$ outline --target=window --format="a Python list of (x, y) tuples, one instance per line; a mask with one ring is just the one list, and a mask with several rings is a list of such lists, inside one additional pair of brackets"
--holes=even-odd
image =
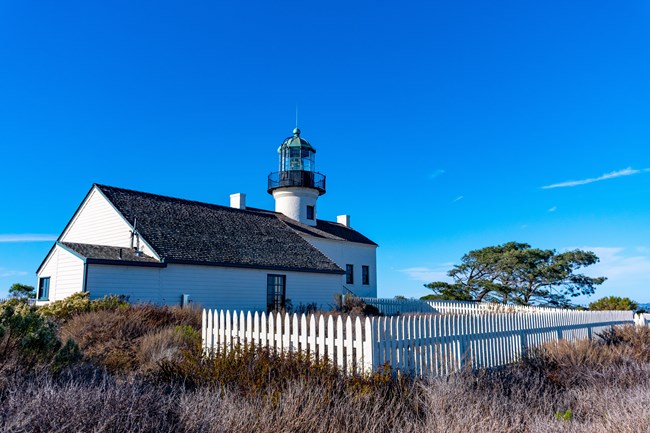
[(37, 300), (49, 300), (49, 295), (50, 277), (44, 277), (39, 279), (39, 284), (38, 289)]
[(365, 285), (369, 285), (369, 266), (365, 265), (363, 265), (362, 268), (362, 284)]
[(285, 307), (286, 299), (286, 275), (267, 274), (267, 311), (279, 311)]
[(346, 267), (346, 284), (354, 284), (353, 268), (354, 268), (352, 264), (347, 264)]
[(314, 216), (315, 210), (314, 206), (307, 205), (307, 219), (310, 220), (314, 220), (315, 218), (315, 214)]

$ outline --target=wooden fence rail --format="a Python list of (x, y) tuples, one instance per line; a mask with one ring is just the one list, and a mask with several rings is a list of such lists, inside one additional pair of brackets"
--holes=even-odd
[(607, 311), (595, 312), (558, 310), (535, 314), (512, 313), (504, 314), (485, 312), (469, 314), (422, 314), (403, 316), (355, 318), (339, 316), (252, 313), (203, 310), (203, 349), (208, 353), (242, 344), (251, 344), (280, 352), (295, 351), (307, 351), (317, 359), (327, 358), (346, 373), (371, 372), (386, 364), (400, 372), (421, 376), (449, 374), (464, 367), (487, 368), (500, 366), (517, 361), (531, 348), (551, 341), (591, 338), (597, 333), (614, 326), (636, 323), (632, 311)]
[(555, 308), (531, 306), (525, 306), (505, 305), (496, 303), (463, 301), (434, 301), (414, 299), (370, 298), (365, 297), (358, 298), (365, 303), (376, 307), (383, 315), (398, 315), (408, 313), (470, 313), (491, 312), (495, 313), (504, 312), (556, 312), (562, 310)]

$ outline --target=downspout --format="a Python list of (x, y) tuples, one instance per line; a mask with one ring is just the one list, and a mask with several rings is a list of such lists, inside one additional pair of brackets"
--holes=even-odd
[(82, 293), (88, 292), (87, 291), (87, 283), (88, 269), (88, 265), (86, 259), (84, 259), (84, 268), (83, 272), (82, 289)]

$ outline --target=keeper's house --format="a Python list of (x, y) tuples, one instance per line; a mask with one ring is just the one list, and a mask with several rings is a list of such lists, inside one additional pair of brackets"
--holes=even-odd
[(334, 222), (317, 219), (317, 198), (326, 191), (325, 176), (315, 171), (315, 150), (301, 135), (296, 127), (293, 135), (285, 140), (279, 148), (280, 170), (268, 177), (268, 191), (276, 200), (275, 212), (246, 207), (244, 194), (232, 194), (230, 207), (175, 198), (96, 184), (91, 189), (38, 269), (38, 301), (43, 303), (61, 299), (77, 292), (89, 292), (91, 299), (110, 294), (127, 295), (131, 301), (175, 305), (191, 302), (205, 307), (252, 310), (276, 309), (284, 307), (289, 299), (292, 305), (315, 303), (321, 308), (330, 308), (336, 294), (347, 293), (375, 297), (377, 292), (376, 269), (376, 243), (350, 227), (350, 216), (342, 215)]

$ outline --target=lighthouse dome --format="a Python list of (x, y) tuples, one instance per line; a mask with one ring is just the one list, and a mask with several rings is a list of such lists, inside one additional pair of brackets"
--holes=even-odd
[(309, 151), (316, 154), (315, 148), (305, 139), (300, 136), (301, 130), (296, 127), (293, 131), (293, 135), (285, 139), (278, 149), (278, 153), (282, 153), (283, 149), (292, 148), (299, 148), (303, 150)]

